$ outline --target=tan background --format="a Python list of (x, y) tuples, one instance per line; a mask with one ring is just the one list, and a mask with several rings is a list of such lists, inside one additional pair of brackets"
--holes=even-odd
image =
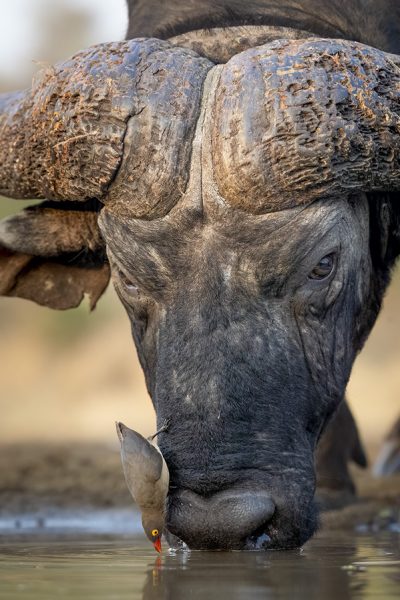
[[(128, 321), (111, 288), (91, 315), (86, 306), (63, 313), (56, 313), (21, 300), (0, 299), (0, 438), (2, 442), (61, 442), (65, 441), (100, 442), (116, 447), (114, 420), (119, 419), (144, 433), (150, 433), (154, 428), (154, 415), (131, 338)], [(31, 60), (50, 63), (92, 43), (123, 37), (126, 17), (122, 0), (83, 0), (79, 3), (74, 0), (65, 0), (55, 3), (51, 0), (14, 0), (22, 20), (24, 7), (30, 10), (29, 24), (10, 33), (13, 20), (8, 21), (6, 1), (0, 4), (0, 18), (8, 34), (8, 41), (0, 62), (0, 89), (5, 91), (28, 84), (38, 65)], [(366, 347), (356, 363), (349, 387), (349, 397), (363, 435), (373, 449), (400, 411), (400, 270), (398, 270), (385, 301), (384, 309)], [(0, 217), (20, 208), (21, 203), (0, 199)]]

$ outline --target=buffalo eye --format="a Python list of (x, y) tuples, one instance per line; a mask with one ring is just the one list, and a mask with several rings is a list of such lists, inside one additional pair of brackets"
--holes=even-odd
[(322, 280), (327, 278), (332, 272), (334, 268), (335, 264), (335, 254), (331, 253), (323, 257), (308, 275), (309, 279), (316, 280)]
[(139, 290), (138, 286), (131, 281), (120, 269), (118, 269), (118, 273), (119, 279), (124, 289), (127, 294), (133, 297), (139, 297)]

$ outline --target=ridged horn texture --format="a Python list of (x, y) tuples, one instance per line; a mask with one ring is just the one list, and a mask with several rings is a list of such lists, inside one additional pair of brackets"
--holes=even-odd
[(43, 198), (80, 201), (96, 198), (103, 202), (123, 202), (134, 216), (150, 218), (166, 214), (180, 197), (186, 185), (189, 171), (190, 148), (201, 100), (202, 83), (212, 63), (187, 49), (173, 47), (165, 41), (150, 39), (98, 45), (81, 52), (68, 61), (43, 71), (29, 91), (3, 95), (0, 100), (0, 193), (15, 198)]
[[(203, 173), (203, 177), (212, 176), (223, 199), (233, 206), (252, 213), (262, 213), (310, 203), (315, 199), (340, 193), (400, 190), (400, 58), (358, 43), (339, 40), (281, 40), (250, 49), (236, 55), (218, 70), (219, 81), (211, 94), (203, 98), (203, 83), (213, 63), (190, 50), (155, 39), (140, 39), (127, 42), (104, 44), (85, 50), (66, 62), (43, 72), (30, 91), (3, 96), (0, 101), (0, 192), (11, 197), (83, 201), (94, 198), (134, 217), (149, 219), (165, 216), (185, 192), (190, 173), (192, 144), (202, 101), (207, 106), (213, 173)], [(7, 223), (8, 240), (11, 226)]]
[(262, 213), (310, 203), (315, 199), (339, 193), (358, 191), (400, 191), (400, 58), (358, 43), (339, 40), (312, 40), (276, 41), (247, 51), (233, 57), (222, 69), (214, 103), (211, 134), (214, 177), (221, 195), (231, 205), (251, 213)]

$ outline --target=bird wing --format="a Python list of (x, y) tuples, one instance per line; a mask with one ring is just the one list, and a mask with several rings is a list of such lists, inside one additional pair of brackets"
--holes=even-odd
[(132, 496), (140, 508), (149, 507), (160, 507), (164, 504), (168, 489), (168, 485), (165, 485), (165, 478), (163, 475), (167, 467), (160, 451), (146, 439), (138, 433), (128, 428), (121, 423), (117, 423), (117, 430), (121, 445), (121, 456), (126, 482)]
[(129, 440), (121, 446), (121, 451), (122, 457), (125, 464), (137, 472), (137, 476), (144, 480), (155, 483), (160, 478), (163, 465), (163, 458), (159, 451), (144, 438), (143, 437), (143, 442), (140, 446), (132, 444)]
[(155, 482), (160, 478), (163, 465), (163, 458), (158, 448), (137, 432), (127, 427), (121, 423), (117, 423), (117, 431), (121, 444), (121, 454), (124, 462), (140, 474), (142, 478)]

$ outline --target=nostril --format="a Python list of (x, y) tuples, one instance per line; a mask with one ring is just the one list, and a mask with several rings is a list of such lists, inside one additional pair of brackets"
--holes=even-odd
[(253, 547), (262, 534), (266, 524), (271, 518), (275, 510), (275, 505), (268, 493), (236, 490), (226, 490), (215, 494), (207, 498), (200, 496), (189, 490), (183, 490), (170, 497), (168, 525), (170, 531), (186, 542), (190, 548), (207, 549), (213, 548), (228, 549), (247, 547), (249, 538), (254, 539)]
[(261, 550), (266, 549), (270, 547), (271, 539), (269, 535), (265, 533), (260, 533), (262, 534), (252, 536), (248, 538), (245, 545), (245, 549), (250, 550)]
[(269, 520), (264, 522), (259, 528), (251, 533), (248, 537), (245, 544), (245, 549), (250, 550), (257, 550), (266, 549), (270, 547), (271, 541), (271, 537), (265, 532), (268, 528), (269, 524)]

